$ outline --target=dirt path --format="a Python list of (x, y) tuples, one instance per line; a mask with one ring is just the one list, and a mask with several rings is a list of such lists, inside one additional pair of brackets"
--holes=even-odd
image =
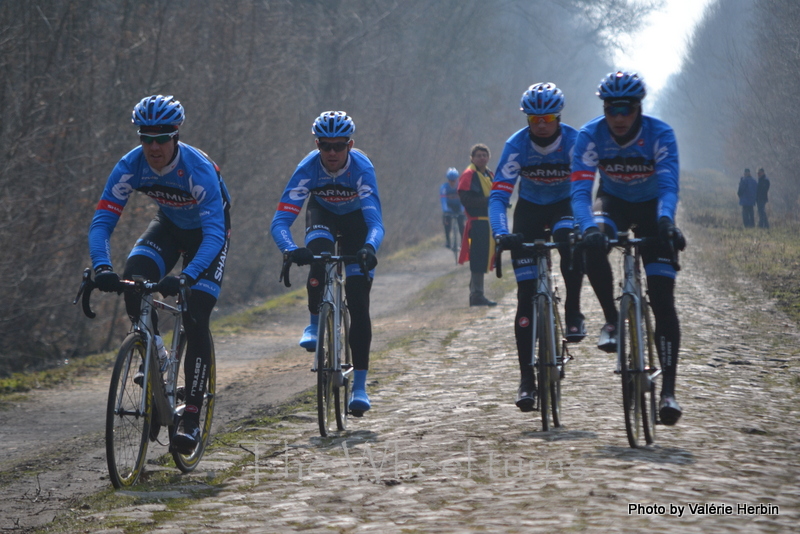
[[(518, 376), (513, 338), (514, 292), (508, 293), (497, 308), (476, 310), (464, 307), (466, 274), (445, 278), (428, 304), (404, 308), (376, 319), (377, 343), (411, 332), (404, 344), (389, 345), (388, 353), (372, 366), (370, 389), (374, 409), (339, 436), (322, 440), (317, 434), (314, 414), (300, 408), (275, 426), (248, 429), (247, 453), (240, 443), (220, 444), (203, 462), (204, 472), (185, 477), (183, 484), (155, 492), (130, 492), (127, 505), (108, 511), (86, 509), (69, 512), (79, 526), (74, 531), (105, 529), (123, 533), (126, 520), (150, 525), (152, 530), (184, 532), (549, 532), (561, 530), (601, 532), (794, 532), (800, 515), (800, 474), (798, 329), (765, 300), (761, 292), (729, 280), (723, 289), (716, 281), (721, 274), (703, 266), (696, 255), (703, 243), (689, 235), (693, 248), (683, 256), (677, 298), (683, 333), (677, 395), (686, 413), (676, 428), (659, 427), (655, 446), (634, 450), (627, 446), (613, 358), (593, 347), (601, 323), (597, 303), (586, 283), (583, 298), (590, 336), (574, 349), (564, 389), (563, 428), (541, 433), (537, 414), (522, 414), (512, 405)], [(103, 455), (86, 451), (83, 462), (73, 462), (97, 489), (102, 488)], [(62, 502), (25, 503), (23, 521), (34, 522), (68, 507)], [(209, 492), (203, 478), (244, 458), (245, 468)], [(308, 363), (293, 349), (270, 360), (258, 360), (257, 370), (284, 360), (299, 367), (285, 372), (300, 376)], [(222, 392), (251, 392), (262, 377), (242, 375)], [(172, 513), (163, 497), (190, 496), (191, 515)], [(445, 257), (436, 250), (424, 262), (426, 271), (442, 261), (443, 273), (450, 270)], [(230, 339), (231, 352), (243, 352), (246, 340)], [(21, 481), (15, 481), (17, 503), (23, 495)], [(391, 301), (403, 300), (398, 293), (386, 292)]]

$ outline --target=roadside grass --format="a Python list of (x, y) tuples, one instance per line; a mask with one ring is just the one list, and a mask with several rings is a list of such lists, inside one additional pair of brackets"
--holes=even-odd
[[(771, 212), (771, 229), (743, 228), (736, 192), (737, 182), (715, 171), (703, 171), (690, 174), (684, 173), (681, 179), (681, 210), (682, 222), (696, 239), (702, 248), (700, 252), (708, 264), (713, 265), (715, 274), (723, 279), (740, 279), (757, 283), (795, 323), (800, 323), (800, 239), (800, 222)], [(750, 295), (741, 295), (746, 300)]]

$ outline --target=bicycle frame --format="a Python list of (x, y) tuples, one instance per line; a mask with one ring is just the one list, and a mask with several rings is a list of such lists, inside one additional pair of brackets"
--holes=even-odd
[[(173, 338), (171, 348), (168, 352), (168, 358), (156, 375), (162, 376), (167, 372), (165, 380), (157, 380), (151, 385), (149, 380), (143, 380), (143, 389), (141, 413), (145, 412), (144, 404), (147, 398), (148, 388), (153, 387), (153, 398), (156, 405), (159, 420), (153, 422), (166, 426), (173, 426), (175, 418), (182, 416), (182, 410), (176, 410), (176, 392), (172, 387), (177, 381), (177, 374), (180, 362), (177, 357), (182, 325), (182, 316), (186, 306), (181, 298), (177, 308), (156, 299), (150, 294), (142, 294), (139, 318), (137, 322), (132, 325), (132, 332), (137, 333), (147, 339), (145, 365), (143, 372), (145, 377), (150, 376), (150, 370), (152, 365), (159, 361), (156, 353), (154, 331), (152, 321), (152, 312), (157, 309), (162, 310), (174, 316)], [(134, 277), (134, 281), (144, 287), (144, 281), (139, 277)], [(167, 390), (165, 384), (170, 386), (171, 391)]]
[[(319, 254), (319, 259), (325, 261), (325, 281), (321, 304), (330, 303), (334, 313), (334, 325), (342, 324), (343, 307), (345, 306), (344, 289), (344, 280), (342, 272), (342, 257), (333, 255), (327, 252)], [(331, 370), (333, 374), (335, 387), (342, 387), (347, 376), (352, 373), (352, 368), (342, 371), (341, 356), (344, 346), (344, 332), (339, 328), (334, 328), (334, 344), (339, 349), (335, 351), (334, 366)], [(317, 371), (318, 362), (315, 357), (313, 371)]]
[[(644, 346), (639, 345), (636, 357), (640, 369), (645, 372), (641, 373), (642, 388), (649, 388), (652, 381), (661, 373), (661, 369), (656, 369), (649, 364), (654, 361), (654, 341), (651, 335), (644, 335), (652, 332), (652, 328), (645, 324), (643, 307), (645, 303), (643, 287), (645, 287), (642, 278), (639, 245), (645, 241), (639, 238), (631, 238), (628, 232), (620, 232), (616, 243), (611, 243), (623, 249), (623, 278), (621, 282), (622, 296), (629, 296), (634, 303), (635, 313), (635, 325), (637, 329), (638, 339), (647, 339), (647, 358), (645, 358)], [(622, 365), (621, 359), (625, 356), (618, 350), (617, 372), (620, 372)]]

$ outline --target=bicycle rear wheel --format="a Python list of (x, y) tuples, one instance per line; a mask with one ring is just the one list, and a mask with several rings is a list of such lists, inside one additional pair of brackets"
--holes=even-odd
[(331, 430), (330, 425), (335, 421), (334, 406), (334, 384), (332, 373), (335, 347), (334, 332), (335, 325), (332, 306), (328, 303), (323, 303), (320, 310), (316, 354), (318, 424), (321, 437), (327, 437)]
[(550, 323), (550, 318), (548, 313), (546, 300), (542, 297), (535, 297), (535, 301), (534, 308), (536, 316), (535, 318), (537, 326), (536, 330), (537, 334), (534, 346), (534, 350), (538, 350), (537, 367), (538, 393), (542, 424), (542, 431), (549, 431), (550, 427), (550, 412), (551, 381), (550, 370), (548, 364), (550, 360), (550, 351), (551, 349), (549, 341)]
[[(199, 424), (201, 431), (200, 441), (194, 451), (187, 456), (176, 451), (171, 452), (176, 465), (184, 474), (194, 470), (202, 458), (209, 440), (215, 405), (216, 385), (216, 370), (213, 338), (209, 332), (209, 339), (211, 351), (203, 403), (201, 407)], [(179, 416), (183, 414), (185, 403), (185, 393), (186, 389), (185, 380), (186, 350), (186, 334), (182, 331), (178, 351), (180, 364), (176, 376), (176, 415), (175, 419), (176, 425)], [(170, 436), (175, 430), (174, 425), (170, 430)]]
[(146, 341), (141, 334), (131, 333), (124, 340), (119, 351), (111, 377), (107, 406), (105, 435), (107, 462), (110, 480), (116, 489), (134, 485), (143, 471), (149, 439), (149, 434), (153, 410), (152, 387), (147, 387), (147, 399), (143, 398), (144, 388), (134, 382), (134, 376), (139, 370), (143, 370), (146, 353)]
[(620, 365), (626, 431), (630, 447), (637, 448), (640, 444), (643, 437), (646, 443), (652, 443), (653, 430), (649, 423), (653, 414), (648, 415), (647, 402), (647, 395), (652, 393), (647, 372), (644, 368), (644, 341), (641, 337), (642, 332), (641, 325), (637, 321), (635, 301), (631, 296), (625, 295), (621, 300), (618, 336), (618, 354)]
[(349, 341), (350, 319), (348, 310), (346, 306), (342, 306), (341, 313), (341, 325), (340, 338), (342, 341), (342, 346), (340, 349), (342, 371), (341, 376), (342, 383), (340, 387), (334, 387), (334, 399), (337, 428), (339, 431), (346, 430), (347, 424), (347, 404), (349, 401), (351, 388), (352, 366), (352, 356)]

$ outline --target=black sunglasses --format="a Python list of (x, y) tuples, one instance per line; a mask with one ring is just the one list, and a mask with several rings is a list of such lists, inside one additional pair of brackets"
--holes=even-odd
[(341, 152), (345, 150), (348, 146), (349, 142), (339, 142), (333, 143), (322, 141), (318, 142), (318, 149), (322, 152), (327, 152), (332, 149), (336, 152)]

